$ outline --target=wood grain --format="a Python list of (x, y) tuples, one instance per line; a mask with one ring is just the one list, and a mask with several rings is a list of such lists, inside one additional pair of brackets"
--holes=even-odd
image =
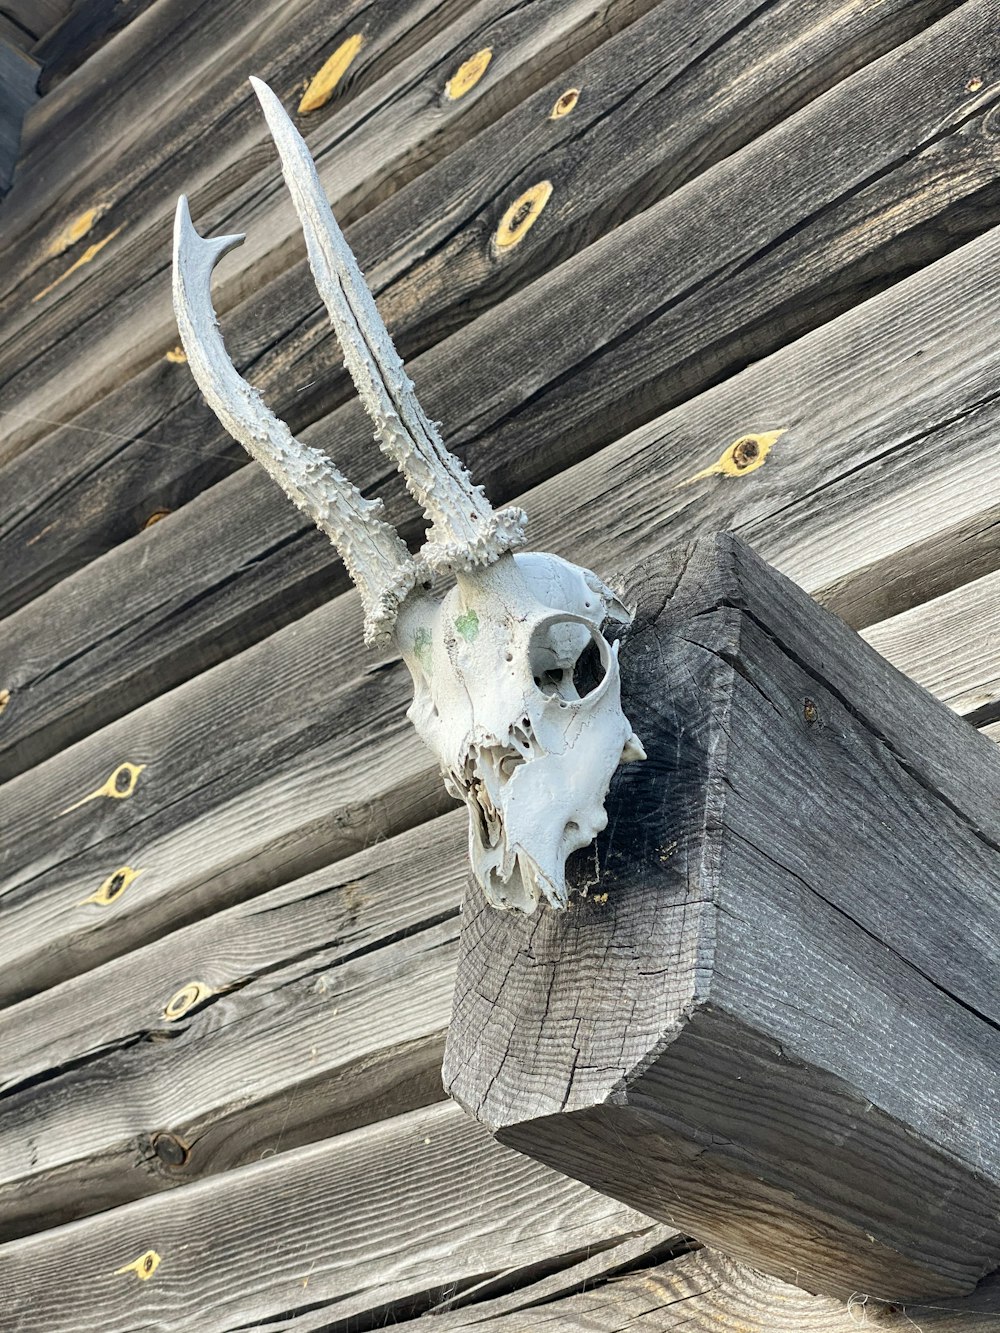
[[(477, 1329), (489, 1333), (533, 1333), (540, 1329), (558, 1329), (560, 1333), (603, 1333), (612, 1328), (623, 1333), (672, 1333), (682, 1327), (685, 1333), (806, 1333), (852, 1333), (867, 1325), (896, 1333), (994, 1333), (1000, 1308), (1000, 1285), (991, 1279), (971, 1297), (942, 1301), (929, 1306), (877, 1302), (859, 1295), (844, 1303), (825, 1297), (819, 1297), (755, 1271), (707, 1248), (696, 1252), (545, 1303), (532, 1308), (530, 1286), (507, 1301), (515, 1309), (494, 1314), (488, 1305), (444, 1322), (447, 1330)], [(427, 1315), (421, 1320), (429, 1329), (439, 1326), (436, 1319)], [(518, 1296), (525, 1308), (517, 1309)]]
[(912, 664), (910, 673), (921, 684), (977, 726), (1000, 720), (1000, 574), (993, 573), (867, 629), (865, 639), (891, 661), (903, 660)]
[[(204, 1333), (241, 1328), (264, 1320), (286, 1325), (298, 1314), (342, 1322), (378, 1312), (418, 1312), (453, 1292), (493, 1274), (559, 1263), (649, 1229), (648, 1220), (495, 1144), (457, 1108), (444, 1103), (76, 1223), (0, 1247), (0, 1283), (6, 1316), (20, 1333), (116, 1333), (141, 1326)], [(161, 1259), (149, 1281), (119, 1270), (152, 1248)]]
[(623, 707), (650, 752), (648, 763), (619, 771), (611, 789), (608, 830), (576, 865), (576, 884), (589, 891), (572, 912), (529, 918), (489, 911), (475, 886), (467, 898), (444, 1078), (450, 1092), (506, 1142), (778, 1277), (846, 1299), (853, 1292), (906, 1301), (969, 1291), (1000, 1259), (1000, 1234), (992, 1223), (1000, 1180), (1000, 1143), (992, 1117), (1000, 1008), (1000, 821), (994, 800), (1000, 769), (997, 750), (729, 536), (686, 545), (635, 571), (636, 628), (622, 639)]
[[(0, 1014), (0, 1039), (5, 1055), (0, 1097), (0, 1240), (11, 1239), (410, 1110), (441, 1098), (440, 1065), (451, 1004), (458, 912), (467, 873), (464, 812), (456, 812), (245, 904), (214, 915)], [(197, 979), (205, 998), (179, 1018), (168, 1017), (170, 998)]]
[[(124, 229), (100, 267), (77, 271), (41, 302), (45, 271), (35, 268), (0, 303), (6, 330), (0, 342), (0, 379), (6, 401), (23, 416), (63, 420), (159, 357), (178, 341), (170, 297), (170, 224), (176, 193), (188, 192), (198, 227), (211, 233), (241, 230), (248, 241), (217, 274), (214, 303), (220, 312), (253, 293), (301, 255), (301, 231), (247, 78), (248, 56), (231, 50), (211, 55), (216, 72), (181, 105), (184, 141), (148, 176), (150, 127), (130, 126), (136, 166), (145, 187), (125, 195), (134, 175), (123, 165), (98, 193), (111, 202), (106, 221), (118, 218)], [(303, 124), (323, 182), (344, 224), (354, 220), (615, 30), (650, 6), (653, 0), (615, 0), (610, 6), (593, 0), (479, 1), (471, 6), (356, 1), (353, 20), (367, 35), (349, 75), (367, 70), (372, 83), (346, 104)], [(298, 0), (310, 13), (312, 22), (268, 19), (269, 50), (253, 48), (253, 66), (259, 74), (275, 62), (271, 82), (286, 99), (295, 48), (313, 39), (317, 22), (329, 29), (321, 0)], [(447, 99), (443, 87), (464, 54), (485, 40), (505, 53), (462, 99)], [(5, 459), (48, 427), (26, 419), (4, 445)], [(206, 161), (202, 140), (219, 122), (218, 153)], [(249, 38), (230, 18), (226, 31), (245, 44)], [(93, 204), (94, 185), (79, 192), (79, 207)], [(340, 39), (350, 33), (352, 12), (342, 12)], [(30, 192), (32, 218), (44, 201)], [(71, 217), (74, 195), (62, 194)], [(197, 39), (204, 45), (208, 34), (200, 26)], [(16, 235), (22, 218), (10, 222)]]
[[(769, 5), (761, 11), (745, 0), (736, 5), (672, 5), (669, 24), (656, 8), (423, 172), (350, 228), (348, 235), (403, 355), (417, 354), (764, 131), (798, 106), (933, 18), (943, 6), (854, 3), (830, 13), (828, 2)], [(0, 556), (8, 562), (8, 608), (135, 533), (156, 510), (175, 510), (246, 458), (205, 408), (187, 369), (159, 360), (66, 425), (50, 433), (4, 471), (5, 511)], [(235, 361), (296, 432), (353, 395), (306, 263), (302, 260), (229, 313), (226, 335)], [(542, 176), (554, 186), (545, 221), (499, 261), (491, 239), (508, 201)], [(552, 122), (550, 109), (568, 81), (587, 90), (570, 117)], [(17, 426), (17, 404), (9, 404), (7, 422)], [(59, 354), (74, 356), (64, 338)]]

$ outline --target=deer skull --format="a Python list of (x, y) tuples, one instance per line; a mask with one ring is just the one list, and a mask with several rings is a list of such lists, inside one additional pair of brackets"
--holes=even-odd
[[(222, 423), (336, 545), (363, 601), (366, 643), (396, 643), (414, 681), (414, 699), (407, 714), (441, 767), (447, 789), (468, 806), (470, 861), (489, 903), (533, 913), (542, 897), (556, 908), (566, 907), (565, 860), (572, 851), (587, 845), (608, 822), (603, 803), (618, 763), (646, 757), (621, 708), (617, 650), (600, 633), (604, 620), (629, 621), (624, 607), (595, 575), (551, 554), (515, 552), (524, 542), (525, 514), (515, 507), (494, 511), (421, 409), (364, 280), (330, 209), (306, 146), (268, 86), (252, 79), (280, 156), (283, 172), (304, 231), (310, 264), (361, 400), (372, 418), (380, 447), (392, 458), (430, 521), (425, 542), (415, 558), (383, 516), (381, 501), (367, 501), (322, 453), (295, 440), (231, 363), (217, 326), (210, 293), (213, 266), (242, 236), (203, 240), (194, 229), (184, 196), (177, 202), (174, 250), (174, 303), (185, 354), (200, 388)], [(455, 585), (440, 599), (426, 590), (433, 574), (453, 576)]]

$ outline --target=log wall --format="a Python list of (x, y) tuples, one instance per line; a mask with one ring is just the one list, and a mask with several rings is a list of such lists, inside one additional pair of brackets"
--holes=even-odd
[[(32, 41), (43, 95), (28, 111), (14, 185), (0, 206), (0, 1316), (13, 1329), (371, 1329), (389, 1321), (520, 1330), (544, 1314), (558, 1328), (845, 1330), (867, 1317), (890, 1329), (993, 1330), (1000, 1304), (991, 1282), (961, 1307), (897, 1310), (820, 1299), (761, 1275), (497, 1145), (441, 1098), (440, 1065), (451, 1002), (464, 871), (464, 823), (404, 718), (408, 680), (399, 659), (362, 648), (360, 606), (332, 549), (223, 432), (193, 386), (169, 308), (170, 223), (177, 192), (188, 192), (199, 231), (249, 233), (217, 275), (216, 302), (233, 360), (302, 438), (325, 448), (415, 541), (420, 518), (376, 448), (341, 364), (247, 76), (267, 79), (295, 116), (426, 407), (494, 501), (517, 499), (529, 511), (531, 543), (617, 577), (674, 541), (729, 527), (960, 715), (1000, 740), (1000, 396), (1000, 5), (994, 0), (532, 0), (348, 0), (335, 8), (318, 0), (111, 0), (63, 8)], [(495, 238), (521, 199), (546, 200), (505, 247)]]

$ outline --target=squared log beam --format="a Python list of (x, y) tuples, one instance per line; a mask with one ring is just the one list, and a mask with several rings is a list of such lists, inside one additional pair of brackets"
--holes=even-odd
[(649, 751), (649, 761), (619, 769), (609, 797), (607, 833), (570, 863), (576, 892), (568, 912), (498, 913), (469, 889), (444, 1077), (450, 1093), (505, 1143), (789, 1282), (824, 1294), (910, 1300), (968, 1292), (1000, 1259), (1000, 751), (729, 533), (687, 544), (635, 572), (630, 586), (637, 619), (621, 640), (624, 709)]

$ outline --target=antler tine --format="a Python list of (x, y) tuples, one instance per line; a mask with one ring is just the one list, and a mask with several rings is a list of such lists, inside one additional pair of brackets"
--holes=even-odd
[(245, 238), (239, 235), (205, 239), (193, 227), (186, 197), (181, 196), (176, 209), (174, 237), (173, 299), (181, 340), (196, 382), (221, 423), (259, 461), (294, 502), (335, 544), (361, 597), (365, 613), (365, 639), (369, 644), (386, 642), (394, 626), (397, 608), (423, 572), (393, 528), (381, 518), (383, 503), (365, 499), (324, 454), (296, 440), (285, 423), (271, 413), (256, 390), (241, 377), (227, 354), (211, 300), (211, 275), (216, 261)]
[(508, 550), (523, 543), (526, 517), (520, 508), (493, 510), (481, 487), (473, 485), (465, 468), (445, 447), (435, 425), (423, 412), (353, 255), (331, 211), (307, 147), (272, 90), (259, 79), (251, 78), (281, 160), (283, 173), (304, 232), (311, 269), (343, 350), (344, 358), (364, 406), (375, 423), (376, 438), (403, 474), (409, 489), (431, 522), (422, 556), (434, 570), (459, 571), (491, 563)]

